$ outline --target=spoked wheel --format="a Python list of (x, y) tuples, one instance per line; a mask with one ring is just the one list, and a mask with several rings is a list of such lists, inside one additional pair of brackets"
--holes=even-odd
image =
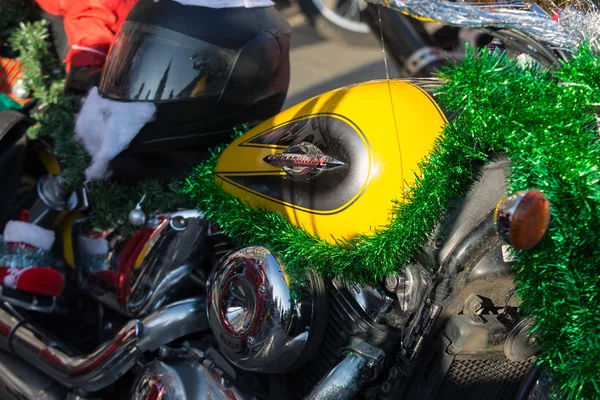
[(369, 27), (363, 18), (363, 12), (368, 4), (363, 0), (299, 0), (299, 5), (311, 24), (319, 35), (324, 38), (352, 45), (361, 46), (372, 45), (376, 43)]

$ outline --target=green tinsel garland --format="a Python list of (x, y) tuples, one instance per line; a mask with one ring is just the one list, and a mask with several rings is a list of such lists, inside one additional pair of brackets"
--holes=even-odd
[(553, 372), (555, 382), (568, 399), (600, 398), (600, 266), (597, 261), (600, 257), (600, 151), (594, 104), (600, 103), (600, 58), (584, 47), (553, 76), (546, 70), (535, 67), (523, 69), (507, 57), (471, 51), (460, 65), (447, 68), (441, 75), (445, 83), (438, 94), (439, 100), (456, 118), (445, 127), (443, 136), (420, 166), (421, 170), (415, 185), (406, 189), (404, 201), (393, 205), (394, 218), (388, 228), (368, 237), (361, 237), (340, 246), (331, 244), (292, 225), (277, 213), (253, 209), (220, 189), (213, 178), (218, 152), (189, 178), (184, 193), (196, 199), (199, 207), (227, 233), (243, 243), (266, 245), (278, 252), (286, 261), (288, 268), (296, 270), (310, 269), (324, 274), (361, 282), (376, 282), (406, 264), (422, 245), (453, 199), (465, 195), (476, 173), (475, 165), (486, 160), (494, 152), (507, 151), (513, 164), (510, 185), (511, 191), (539, 188), (549, 197), (552, 207), (552, 226), (543, 242), (531, 251), (517, 252), (518, 290), (525, 312), (536, 317), (536, 330), (543, 355), (541, 359)]
[(552, 76), (546, 71), (534, 67), (523, 71), (506, 59), (497, 59), (481, 54), (476, 58), (471, 53), (464, 63), (445, 72), (443, 77), (447, 81), (440, 99), (450, 110), (460, 112), (460, 117), (448, 128), (465, 136), (478, 135), (481, 145), (499, 150), (505, 147), (513, 164), (509, 182), (511, 191), (539, 188), (549, 198), (552, 209), (552, 225), (544, 241), (532, 250), (517, 252), (517, 289), (523, 308), (528, 315), (534, 316), (542, 354), (541, 359), (552, 371), (555, 382), (568, 399), (600, 399), (600, 266), (597, 261), (600, 256), (600, 146), (595, 111), (600, 99), (600, 58), (586, 47), (582, 47), (573, 58)]

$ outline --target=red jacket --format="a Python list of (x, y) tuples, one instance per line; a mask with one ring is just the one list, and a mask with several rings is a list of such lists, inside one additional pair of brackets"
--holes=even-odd
[(68, 40), (71, 48), (65, 60), (68, 72), (71, 65), (76, 66), (102, 66), (116, 33), (132, 8), (138, 0), (36, 0), (40, 7), (50, 14), (62, 16), (64, 20), (64, 25)]

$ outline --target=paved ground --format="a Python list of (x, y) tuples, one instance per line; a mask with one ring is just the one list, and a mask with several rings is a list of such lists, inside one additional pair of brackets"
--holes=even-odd
[[(288, 18), (293, 29), (291, 57), (291, 81), (285, 108), (324, 92), (333, 89), (349, 84), (368, 80), (386, 78), (383, 53), (377, 39), (373, 38), (373, 47), (351, 47), (336, 43), (325, 41), (319, 38), (306, 23), (301, 14), (288, 12)], [(397, 70), (389, 59), (388, 66), (390, 70), (390, 76), (397, 76)]]

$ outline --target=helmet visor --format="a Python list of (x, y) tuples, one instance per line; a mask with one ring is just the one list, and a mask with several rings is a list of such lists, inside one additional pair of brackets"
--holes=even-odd
[(164, 101), (202, 97), (216, 97), (215, 106), (225, 86), (238, 55), (238, 51), (219, 47), (161, 27), (128, 21), (122, 27), (109, 53), (99, 89), (104, 96), (118, 100), (147, 101)]

